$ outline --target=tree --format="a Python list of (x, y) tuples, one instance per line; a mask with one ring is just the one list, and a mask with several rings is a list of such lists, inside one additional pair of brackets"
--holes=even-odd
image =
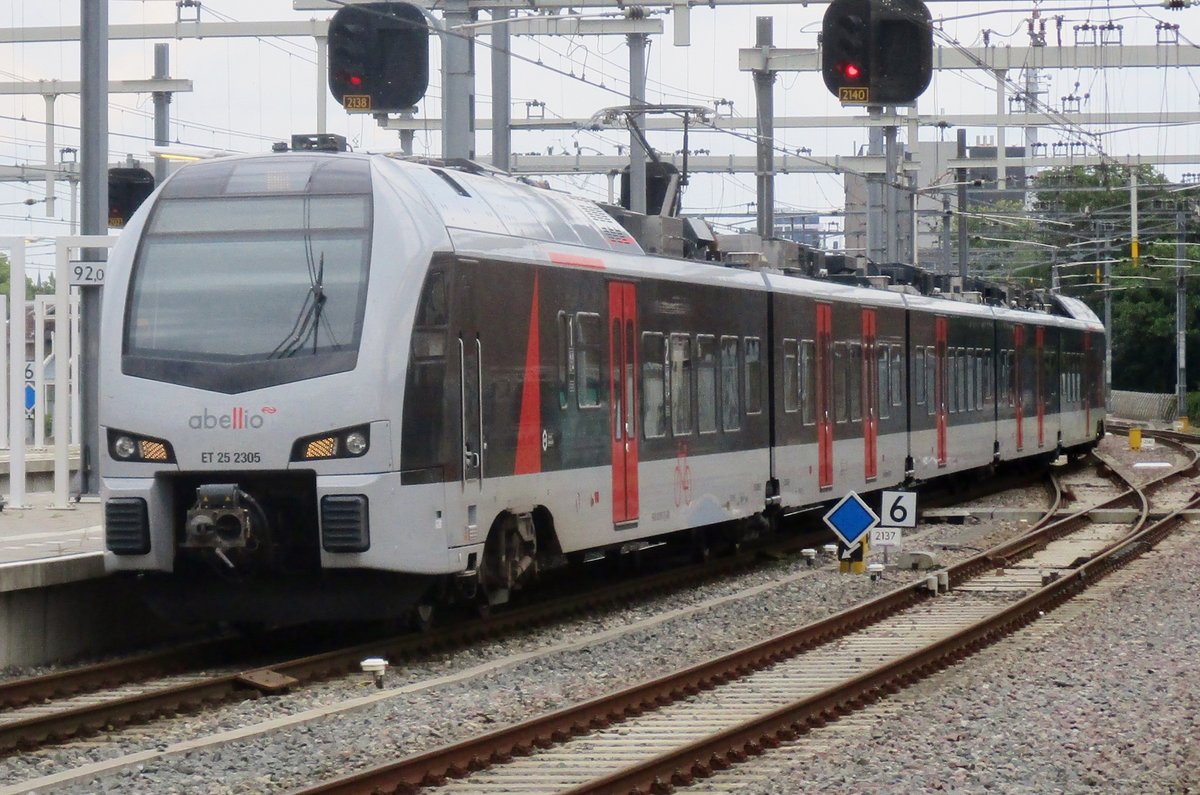
[[(55, 290), (55, 278), (52, 273), (48, 279), (37, 285), (30, 276), (26, 275), (26, 293), (27, 297), (40, 294), (53, 294)], [(11, 295), (10, 285), (11, 269), (8, 256), (0, 255), (0, 295)]]
[(1193, 210), (1200, 190), (1181, 190), (1148, 165), (1137, 167), (1140, 266), (1134, 268), (1131, 249), (1131, 194), (1127, 167), (1104, 165), (1049, 170), (1038, 176), (1034, 209), (1045, 222), (1039, 226), (1039, 241), (1055, 246), (1064, 276), (1062, 292), (1083, 298), (1102, 318), (1105, 292), (1100, 275), (1107, 263), (1113, 279), (1107, 293), (1112, 299), (1112, 372), (1114, 389), (1174, 393), (1176, 376), (1176, 251), (1179, 217), (1184, 218), (1184, 262), (1180, 264), (1187, 270), (1186, 365), (1189, 390), (1200, 384), (1200, 285), (1196, 265), (1200, 260), (1200, 220)]

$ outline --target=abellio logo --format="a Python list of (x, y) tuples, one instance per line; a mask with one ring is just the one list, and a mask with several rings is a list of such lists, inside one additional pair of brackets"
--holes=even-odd
[(234, 430), (257, 429), (262, 427), (265, 420), (264, 415), (274, 415), (278, 410), (272, 406), (264, 406), (256, 413), (243, 407), (235, 407), (223, 414), (211, 414), (207, 408), (203, 409), (201, 414), (191, 415), (188, 420), (189, 427), (194, 430), (212, 430), (219, 429)]

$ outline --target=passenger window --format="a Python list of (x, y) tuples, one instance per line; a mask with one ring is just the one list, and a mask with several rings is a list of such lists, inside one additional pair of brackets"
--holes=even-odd
[(924, 365), (924, 372), (925, 382), (924, 386), (925, 402), (927, 406), (927, 414), (931, 416), (937, 412), (935, 391), (937, 387), (937, 380), (935, 366), (935, 359), (936, 349), (932, 347), (925, 348)]
[(557, 361), (559, 402), (560, 408), (565, 410), (570, 405), (570, 398), (575, 389), (574, 380), (575, 368), (573, 342), (573, 316), (565, 312), (560, 311), (557, 316)]
[(890, 394), (892, 406), (901, 406), (903, 402), (903, 350), (901, 345), (892, 345), (890, 349)]
[(758, 337), (746, 337), (745, 342), (746, 410), (747, 414), (754, 415), (761, 413), (762, 409), (762, 376), (761, 343)]
[(717, 406), (716, 347), (715, 337), (708, 335), (698, 335), (696, 339), (697, 351), (697, 411), (698, 429), (701, 434), (715, 433), (717, 429)]
[(725, 431), (735, 431), (740, 429), (741, 403), (741, 392), (739, 388), (739, 338), (725, 335), (721, 340), (721, 394), (722, 426)]
[(644, 438), (659, 438), (665, 436), (667, 431), (665, 365), (665, 339), (663, 334), (646, 332), (642, 336), (642, 417)]
[(690, 336), (684, 334), (670, 334), (670, 377), (672, 429), (675, 436), (690, 435), (692, 431), (692, 357)]
[(850, 421), (858, 421), (862, 419), (862, 387), (863, 367), (862, 346), (858, 343), (852, 343), (849, 347), (850, 355), (848, 365), (849, 369), (848, 378), (849, 389), (848, 394), (850, 401)]
[(913, 366), (914, 384), (913, 397), (916, 405), (924, 405), (926, 401), (925, 384), (926, 380), (925, 365), (925, 350), (924, 345), (914, 348)]
[(575, 351), (578, 404), (579, 408), (599, 407), (601, 400), (601, 354), (603, 338), (600, 318), (597, 314), (581, 313), (576, 316), (575, 329)]
[(876, 368), (877, 372), (878, 416), (884, 419), (890, 417), (890, 391), (889, 346), (883, 345), (878, 346)]
[(799, 387), (798, 382), (799, 372), (797, 339), (783, 339), (783, 369), (782, 374), (784, 411), (790, 413), (795, 413), (799, 408)]
[(834, 353), (833, 369), (834, 373), (834, 389), (835, 423), (845, 423), (848, 418), (848, 397), (847, 368), (848, 356), (845, 343), (836, 343), (833, 345)]
[(801, 344), (800, 355), (802, 422), (806, 425), (813, 425), (815, 421), (816, 375), (815, 350), (815, 342), (811, 340), (803, 340)]

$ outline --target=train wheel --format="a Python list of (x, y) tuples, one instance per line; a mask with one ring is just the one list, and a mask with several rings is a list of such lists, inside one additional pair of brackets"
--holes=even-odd
[(436, 612), (435, 605), (431, 602), (424, 602), (418, 604), (414, 609), (413, 622), (414, 628), (420, 632), (428, 632), (433, 628), (436, 618)]
[(705, 528), (697, 528), (692, 531), (692, 555), (695, 562), (700, 563), (706, 563), (712, 558), (714, 553), (711, 541), (708, 533)]

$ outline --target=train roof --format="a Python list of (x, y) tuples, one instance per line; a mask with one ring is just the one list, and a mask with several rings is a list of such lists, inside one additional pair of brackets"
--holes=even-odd
[[(465, 254), (497, 255), (496, 238), (525, 240), (522, 247), (507, 247), (517, 256), (532, 256), (563, 267), (600, 267), (611, 273), (781, 292), (882, 307), (912, 307), (947, 315), (1002, 319), (1014, 322), (1101, 328), (1098, 318), (1081, 300), (1059, 295), (1051, 296), (1049, 312), (993, 306), (916, 293), (893, 291), (786, 273), (766, 267), (748, 267), (647, 253), (627, 229), (596, 202), (465, 161), (446, 162), (389, 155), (340, 152), (301, 151), (286, 153), (239, 155), (191, 164), (173, 175), (164, 186), (163, 196), (227, 195), (260, 192), (340, 192), (365, 189), (369, 172), (385, 181), (405, 181), (443, 223), (455, 249)], [(298, 160), (309, 160), (308, 170)]]

